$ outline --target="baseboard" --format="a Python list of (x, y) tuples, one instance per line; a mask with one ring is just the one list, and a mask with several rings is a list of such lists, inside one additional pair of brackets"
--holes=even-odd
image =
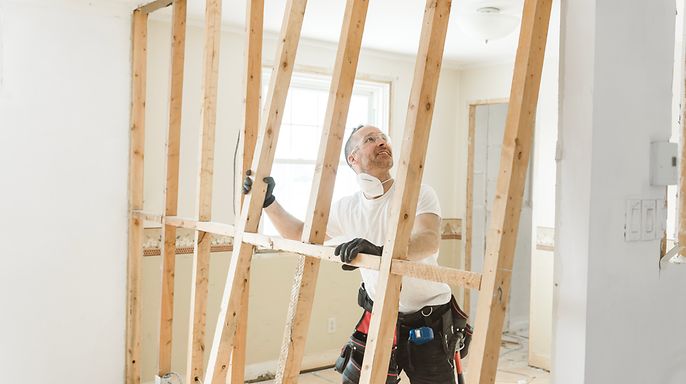
[[(340, 353), (340, 349), (334, 349), (325, 351), (315, 354), (305, 355), (301, 366), (301, 371), (313, 370), (332, 366)], [(273, 378), (277, 368), (278, 360), (272, 360), (258, 363), (250, 364), (246, 366), (245, 375), (245, 380), (255, 380), (259, 378)]]
[(529, 321), (528, 317), (520, 317), (518, 318), (510, 318), (507, 330), (509, 332), (519, 334), (528, 334), (529, 330)]
[[(304, 356), (301, 367), (301, 371), (314, 370), (333, 366), (334, 362), (340, 353), (340, 349), (336, 349), (328, 350), (317, 353)], [(278, 360), (272, 360), (256, 363), (248, 364), (245, 369), (245, 380), (269, 379), (274, 378), (278, 363)], [(143, 384), (155, 384), (155, 380), (152, 380), (143, 382)], [(180, 372), (179, 374), (184, 378), (184, 374)]]

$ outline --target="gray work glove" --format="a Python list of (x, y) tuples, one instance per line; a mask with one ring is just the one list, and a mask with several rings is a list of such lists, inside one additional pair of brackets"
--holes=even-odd
[[(383, 252), (383, 246), (377, 246), (363, 238), (356, 238), (350, 241), (340, 244), (335, 248), (334, 254), (340, 257), (341, 261), (345, 263), (348, 263), (357, 257), (359, 253), (381, 256)], [(357, 269), (358, 267), (343, 264), (341, 269), (348, 271)]]
[[(263, 203), (263, 208), (266, 208), (272, 204), (275, 200), (275, 196), (273, 195), (273, 191), (275, 187), (275, 182), (273, 178), (269, 176), (264, 178), (263, 181), (267, 184), (267, 188), (265, 196), (265, 199)], [(243, 194), (248, 194), (251, 190), (253, 184), (252, 180), (248, 175), (244, 180), (242, 190)], [(250, 175), (250, 173), (247, 174)]]

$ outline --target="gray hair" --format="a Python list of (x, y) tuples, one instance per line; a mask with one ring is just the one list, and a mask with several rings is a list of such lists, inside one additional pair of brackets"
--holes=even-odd
[(360, 124), (352, 130), (351, 134), (349, 135), (344, 148), (345, 159), (347, 164), (352, 168), (352, 166), (348, 159), (353, 149), (353, 145), (351, 141), (352, 136), (360, 129), (366, 126), (364, 124)]

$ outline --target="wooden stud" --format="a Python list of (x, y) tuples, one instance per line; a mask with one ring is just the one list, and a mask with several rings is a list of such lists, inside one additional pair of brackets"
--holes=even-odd
[[(239, 190), (241, 189), (242, 181), (251, 165), (251, 162), (254, 157), (255, 149), (259, 128), (260, 103), (262, 68), (262, 50), (263, 34), (264, 0), (250, 0), (246, 17), (247, 22), (246, 59), (245, 110), (244, 125), (242, 134), (243, 142), (242, 150), (244, 155), (241, 158), (242, 170), (239, 181)], [(239, 192), (237, 195), (243, 196)]]
[[(469, 105), (468, 141), (467, 168), (466, 206), (465, 244), (464, 261), (464, 270), (471, 271), (472, 266), (473, 226), (473, 211), (474, 157), (474, 141), (476, 118), (476, 105)], [(471, 304), (471, 291), (465, 287), (463, 295), (463, 308), (466, 314), (470, 314)]]
[(205, 222), (192, 219), (175, 216), (169, 216), (164, 218), (164, 223), (179, 228), (193, 229), (218, 235), (230, 236), (234, 236), (234, 226), (227, 224), (215, 222)]
[[(200, 164), (197, 193), (197, 213), (198, 221), (209, 221), (211, 217), (214, 147), (216, 116), (220, 38), (221, 34), (221, 0), (206, 0), (206, 16), (202, 92), (202, 122), (200, 144)], [(193, 259), (192, 276), (194, 284), (191, 289), (191, 314), (190, 319), (191, 325), (189, 334), (187, 370), (186, 383), (199, 383), (203, 375), (203, 369), (205, 342), (206, 313), (209, 273), (209, 256), (211, 244), (211, 237), (209, 233), (198, 230), (195, 236), (195, 251)]]
[(404, 260), (392, 260), (391, 273), (395, 275), (399, 275), (427, 280), (452, 284), (462, 286), (466, 289), (474, 289), (479, 290), (481, 283), (481, 274), (469, 271), (440, 266), (423, 264)]
[(477, 304), (477, 314), (474, 337), (471, 344), (470, 353), (481, 358), (471, 360), (467, 370), (467, 382), (471, 384), (494, 383), (497, 366), (503, 323), (510, 290), (511, 271), (520, 215), (522, 198), (528, 165), (533, 134), (533, 125), (539, 89), (552, 0), (526, 0), (524, 4), (519, 44), (515, 64), (507, 119), (501, 155), (500, 169), (487, 239), (481, 295)]
[(255, 170), (252, 192), (246, 196), (234, 240), (234, 250), (229, 269), (219, 315), (209, 358), (208, 367), (203, 383), (222, 384), (226, 381), (229, 355), (234, 343), (238, 315), (241, 310), (241, 302), (248, 278), (253, 250), (253, 246), (242, 241), (244, 232), (253, 233), (257, 231), (262, 211), (262, 206), (266, 192), (266, 183), (262, 180), (271, 173), (272, 166), (288, 89), (290, 85), (291, 77), (305, 10), (306, 0), (289, 0), (286, 9), (267, 98), (268, 102), (263, 120), (264, 126), (258, 137), (252, 169)]
[[(442, 266), (424, 264), (405, 260), (393, 260), (391, 265), (391, 273), (424, 279), (439, 282), (451, 283), (475, 289), (480, 289), (481, 274)], [(339, 257), (334, 255), (334, 248), (326, 246), (305, 243), (298, 241), (251, 233), (244, 233), (242, 241), (264, 249), (269, 249), (288, 253), (342, 264)], [(349, 265), (375, 270), (379, 270), (381, 262), (379, 256), (360, 254)]]
[(686, 114), (686, 70), (682, 75), (684, 76), (683, 81), (684, 86), (681, 105), (682, 110), (681, 121), (681, 143), (680, 148), (681, 152), (680, 157), (680, 171), (678, 195), (678, 207), (679, 217), (678, 224), (677, 245), (679, 248), (678, 254), (686, 257), (686, 144)]
[[(243, 154), (240, 158), (242, 166), (242, 172), (236, 174), (237, 186), (236, 196), (240, 196), (235, 202), (239, 212), (243, 201), (242, 186), (242, 180), (246, 175), (253, 157), (259, 128), (260, 98), (261, 88), (262, 50), (264, 8), (264, 0), (250, 0), (247, 7), (246, 18), (247, 35), (246, 44), (246, 58), (245, 111), (244, 126), (242, 134), (243, 142), (242, 150)], [(247, 334), (249, 299), (249, 283), (250, 277), (248, 273), (245, 288), (242, 293), (241, 302), (242, 310), (238, 319), (235, 343), (231, 352), (230, 369), (230, 377), (227, 382), (244, 383), (247, 342)]]
[(141, 219), (144, 221), (151, 222), (158, 224), (161, 224), (163, 221), (163, 215), (150, 212), (147, 212), (139, 210), (135, 210), (131, 212), (132, 215)]
[(147, 49), (147, 13), (135, 10), (132, 17), (132, 96), (130, 138), (129, 189), (129, 239), (127, 271), (127, 303), (126, 358), (126, 384), (139, 384), (141, 380), (140, 353), (141, 329), (141, 273), (143, 253), (143, 220), (132, 211), (143, 209), (143, 200), (144, 142), (146, 87)]
[[(166, 152), (167, 152), (165, 194), (165, 217), (177, 215), (178, 197), (180, 137), (182, 106), (185, 42), (187, 0), (176, 0), (173, 5), (172, 16), (172, 36), (170, 86), (169, 113), (169, 125)], [(162, 377), (171, 371), (172, 349), (172, 334), (174, 299), (174, 282), (176, 247), (176, 227), (171, 225), (164, 225), (162, 232), (161, 307), (158, 347), (158, 376)]]
[(137, 10), (147, 15), (148, 14), (160, 9), (167, 7), (172, 4), (175, 0), (156, 0), (149, 3), (139, 7)]
[[(307, 213), (303, 228), (302, 241), (311, 244), (322, 244), (326, 237), (326, 229), (345, 129), (355, 78), (368, 6), (368, 0), (348, 0), (346, 7), (332, 79), (316, 165)], [(320, 264), (320, 259), (312, 257), (300, 256), (296, 271), (281, 349), (275, 383), (295, 383), (299, 375), (306, 342)]]
[(419, 193), (438, 83), (451, 4), (451, 0), (427, 0), (407, 115), (396, 182), (398, 188), (391, 204), (390, 228), (386, 238), (379, 274), (376, 297), (372, 314), (361, 374), (360, 383), (384, 383), (386, 379), (397, 317), (402, 276), (391, 273), (392, 259), (403, 259), (407, 250), (414, 220)]
[[(457, 284), (473, 289), (480, 289), (481, 274), (473, 272), (446, 267), (423, 264), (404, 260), (393, 260), (391, 270), (393, 274), (400, 274), (411, 277), (422, 278), (427, 280)], [(298, 241), (286, 239), (276, 236), (270, 236), (254, 233), (243, 233), (242, 241), (258, 247), (262, 250), (269, 250), (291, 254), (295, 256), (305, 256), (342, 264), (339, 257), (334, 255), (333, 247), (305, 243)], [(227, 224), (215, 222), (202, 222), (192, 219), (172, 216), (168, 216), (158, 221), (174, 227), (198, 230), (216, 235), (229, 236), (233, 237), (235, 232), (234, 226)], [(361, 255), (348, 265), (363, 267), (369, 269), (379, 270), (380, 260), (378, 256), (359, 254)], [(148, 214), (137, 213), (137, 217), (154, 218)], [(225, 251), (218, 248), (215, 252)]]

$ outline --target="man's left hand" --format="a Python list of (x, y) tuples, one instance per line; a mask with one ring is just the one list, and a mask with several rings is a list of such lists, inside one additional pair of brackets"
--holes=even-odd
[[(357, 238), (348, 242), (340, 244), (335, 248), (334, 254), (340, 257), (341, 261), (345, 263), (348, 263), (357, 257), (359, 253), (381, 256), (383, 252), (383, 246), (377, 246), (363, 238)], [(343, 265), (343, 270), (353, 270), (358, 267)]]

